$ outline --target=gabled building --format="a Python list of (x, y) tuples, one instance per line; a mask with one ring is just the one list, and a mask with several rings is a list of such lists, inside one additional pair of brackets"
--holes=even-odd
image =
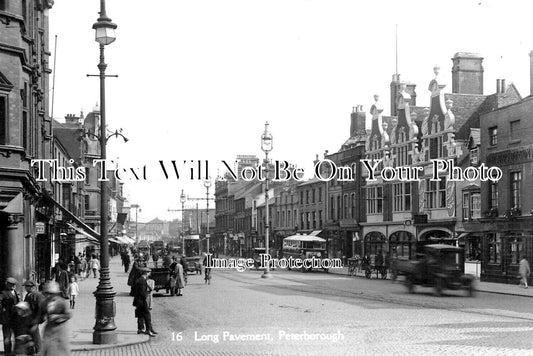
[[(471, 205), (474, 211), (479, 204), (475, 193), (479, 191), (479, 183), (447, 180), (448, 172), (439, 172), (437, 179), (433, 180), (434, 160), (441, 160), (452, 166), (460, 166), (469, 163), (464, 151), (470, 146), (475, 152), (476, 140), (475, 128), (479, 128), (480, 115), (520, 100), (520, 96), (512, 84), (503, 91), (500, 87), (494, 95), (483, 96), (483, 74), (482, 59), (479, 55), (459, 52), (453, 57), (452, 82), (453, 93), (444, 93), (444, 86), (439, 78), (439, 67), (434, 68), (435, 78), (429, 82), (430, 108), (411, 107), (411, 96), (402, 86), (396, 97), (396, 117), (383, 117), (377, 100), (371, 110), (373, 122), (366, 153), (368, 159), (381, 160), (377, 167), (375, 180), (371, 180), (366, 171), (364, 177), (366, 184), (365, 193), (367, 220), (364, 224), (364, 254), (386, 253), (413, 258), (417, 248), (427, 243), (440, 242), (457, 244), (461, 238), (466, 240), (468, 229), (473, 228), (462, 221), (462, 209)], [(399, 167), (414, 167), (419, 170), (418, 177), (391, 177), (391, 171)], [(462, 201), (465, 196), (469, 201)]]

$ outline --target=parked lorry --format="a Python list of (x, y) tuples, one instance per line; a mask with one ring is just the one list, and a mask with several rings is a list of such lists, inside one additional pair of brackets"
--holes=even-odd
[(416, 285), (433, 287), (437, 296), (441, 296), (444, 289), (457, 290), (465, 290), (468, 296), (473, 296), (475, 291), (474, 286), (475, 276), (468, 274), (464, 274), (464, 252), (461, 248), (444, 244), (431, 244), (424, 246), (424, 251), (417, 260), (405, 260), (395, 259), (392, 264), (396, 275), (400, 274), (405, 276), (405, 284), (409, 292), (413, 293)]

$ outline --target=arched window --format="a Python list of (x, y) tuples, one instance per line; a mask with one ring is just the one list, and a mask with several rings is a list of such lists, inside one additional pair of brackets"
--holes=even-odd
[(415, 239), (413, 234), (409, 232), (405, 231), (398, 231), (391, 234), (389, 240), (389, 244), (392, 257), (402, 257), (412, 259), (415, 257)]
[(384, 251), (384, 247), (386, 240), (385, 236), (381, 233), (376, 231), (372, 231), (365, 235), (364, 240), (364, 251), (365, 255), (374, 256), (378, 253), (382, 253), (386, 251)]

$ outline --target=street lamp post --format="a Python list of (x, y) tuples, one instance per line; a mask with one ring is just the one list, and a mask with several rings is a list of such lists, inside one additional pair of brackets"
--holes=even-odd
[(209, 243), (210, 239), (209, 228), (209, 189), (212, 183), (210, 177), (204, 181), (204, 185), (206, 188), (206, 196), (207, 206), (206, 210), (207, 214), (207, 219), (206, 240), (207, 254), (211, 253), (210, 252), (210, 248)]
[(182, 256), (186, 255), (185, 254), (184, 237), (184, 205), (187, 199), (184, 193), (184, 192), (183, 188), (180, 197), (180, 201), (182, 205), (182, 226), (181, 230), (182, 234)]
[[(265, 130), (261, 137), (261, 148), (265, 154), (265, 158), (264, 162), (265, 166), (265, 207), (266, 211), (265, 236), (265, 254), (269, 254), (269, 202), (268, 204), (269, 196), (269, 192), (268, 194), (269, 186), (269, 179), (268, 175), (269, 167), (268, 153), (272, 150), (273, 146), (273, 138), (271, 134), (268, 130), (268, 121), (265, 124)], [(271, 278), (270, 269), (270, 265), (268, 262), (265, 271), (261, 278)]]
[(135, 232), (136, 244), (139, 244), (140, 240), (140, 238), (138, 232), (138, 210), (140, 210), (140, 206), (137, 204), (133, 204), (132, 203), (131, 208), (135, 208), (136, 213), (135, 220)]
[[(108, 212), (107, 191), (107, 182), (101, 179), (100, 186), (101, 192), (100, 209), (101, 214), (100, 218), (101, 222), (100, 231), (101, 238), (100, 245), (101, 249), (100, 254), (100, 263), (101, 267), (99, 283), (94, 293), (96, 300), (95, 317), (96, 321), (93, 334), (93, 344), (112, 344), (117, 342), (116, 325), (114, 320), (116, 308), (114, 298), (116, 294), (110, 282), (109, 265), (109, 243), (107, 233)], [(105, 162), (106, 156), (106, 140), (105, 83), (105, 71), (107, 66), (105, 63), (104, 50), (104, 46), (116, 41), (115, 31), (117, 27), (106, 14), (105, 9), (105, 0), (101, 0), (100, 5), (100, 16), (93, 25), (95, 32), (95, 40), (99, 43), (100, 53), (100, 61), (98, 65), (100, 82), (100, 137), (101, 159)], [(105, 170), (105, 164), (101, 165)]]

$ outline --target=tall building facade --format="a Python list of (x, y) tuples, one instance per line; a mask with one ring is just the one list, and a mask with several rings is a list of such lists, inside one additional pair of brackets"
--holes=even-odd
[(19, 280), (37, 278), (34, 274), (36, 261), (40, 256), (34, 254), (36, 245), (50, 240), (53, 211), (50, 205), (43, 200), (44, 195), (52, 193), (49, 182), (37, 182), (35, 169), (31, 165), (31, 159), (51, 158), (52, 142), (52, 123), (48, 113), (49, 101), (49, 59), (50, 53), (48, 39), (48, 13), (54, 1), (0, 1), (0, 194), (0, 286), (7, 276), (11, 276)]
[(499, 167), (502, 172), (502, 178), (496, 182), (489, 181), (481, 182), (481, 215), (478, 220), (482, 227), (475, 235), (481, 239), (481, 280), (516, 284), (520, 260), (525, 257), (529, 261), (533, 260), (533, 187), (531, 176), (533, 169), (533, 123), (530, 117), (533, 107), (533, 96), (531, 95), (511, 105), (483, 114), (480, 121), (480, 161), (489, 166)]

